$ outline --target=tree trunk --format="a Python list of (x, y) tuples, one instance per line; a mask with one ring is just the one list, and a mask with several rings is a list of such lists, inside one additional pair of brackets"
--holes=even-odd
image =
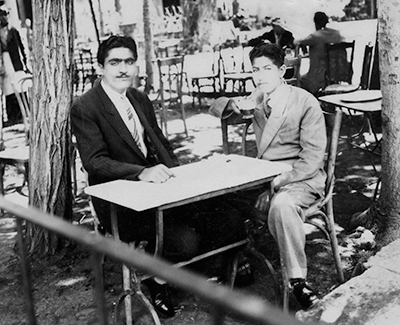
[(400, 19), (400, 7), (395, 5), (391, 0), (378, 0), (378, 21), (379, 57), (380, 79), (382, 94), (382, 156), (381, 189), (380, 195), (378, 201), (371, 206), (368, 210), (356, 218), (356, 223), (362, 224), (375, 230), (376, 234), (376, 238), (379, 246), (383, 246), (400, 237), (400, 132), (400, 113), (399, 109), (400, 105), (400, 62), (399, 58), (400, 46), (400, 31), (398, 28), (398, 23)]
[(382, 182), (381, 193), (377, 205), (378, 211), (380, 211), (378, 237), (384, 245), (395, 239), (400, 237), (400, 139), (400, 113), (399, 109), (400, 105), (400, 62), (399, 58), (400, 46), (400, 31), (397, 24), (400, 20), (400, 7), (390, 0), (380, 0), (378, 4), (379, 37), (380, 51), (379, 55), (380, 65), (381, 88), (383, 97), (382, 102), (382, 135), (383, 139), (382, 166)]
[(153, 47), (153, 37), (151, 27), (150, 7), (149, 0), (143, 0), (143, 12), (144, 34), (145, 57), (146, 69), (146, 75), (147, 75), (145, 88), (145, 92), (148, 93), (153, 89), (154, 76), (153, 67), (154, 50)]
[[(73, 22), (73, 0), (37, 0), (33, 2), (34, 24), (33, 28), (34, 38), (33, 83), (33, 93), (31, 122), (29, 186), (29, 203), (43, 211), (68, 220), (72, 219), (72, 201), (70, 155), (70, 142), (71, 138), (69, 116), (69, 111), (72, 99), (73, 48), (74, 33)], [(54, 252), (60, 247), (61, 241), (57, 236), (33, 225), (27, 225), (27, 238), (30, 245), (30, 250), (41, 253)]]
[(209, 40), (212, 32), (212, 22), (217, 20), (217, 6), (215, 0), (201, 0), (197, 1), (191, 0), (182, 0), (183, 18), (183, 30), (184, 46), (188, 53), (192, 53), (196, 51), (202, 51), (204, 45), (210, 44)]

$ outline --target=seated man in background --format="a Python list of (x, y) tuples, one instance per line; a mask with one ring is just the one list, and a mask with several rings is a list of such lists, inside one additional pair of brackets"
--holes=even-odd
[(292, 33), (288, 29), (286, 25), (285, 21), (280, 18), (276, 18), (272, 20), (272, 30), (269, 31), (260, 36), (250, 40), (248, 43), (248, 46), (255, 46), (265, 41), (277, 44), (284, 49), (289, 48), (294, 50), (294, 38)]
[[(93, 185), (119, 179), (159, 183), (167, 182), (174, 175), (170, 168), (178, 165), (178, 160), (169, 142), (163, 135), (157, 123), (152, 103), (146, 94), (131, 87), (136, 72), (137, 50), (135, 41), (131, 37), (112, 36), (101, 43), (96, 57), (102, 72), (102, 78), (100, 82), (74, 102), (71, 109), (71, 118), (72, 130), (76, 137), (82, 163), (89, 176), (89, 184)], [(243, 224), (238, 214), (220, 198), (216, 198), (179, 208), (167, 210), (164, 225), (164, 248), (161, 256), (172, 262), (176, 262), (188, 259), (200, 252), (227, 244), (244, 237)], [(146, 250), (151, 251), (155, 248), (155, 210), (137, 212), (118, 205), (117, 209), (118, 227), (121, 240), (128, 243), (132, 242), (149, 241)], [(153, 280), (146, 280), (156, 311), (166, 317), (174, 316), (176, 306), (171, 299), (166, 286)], [(93, 204), (103, 227), (111, 233), (110, 203), (93, 197)]]
[[(252, 65), (253, 78), (256, 88), (249, 98), (254, 100), (255, 109), (253, 123), (259, 159), (286, 162), (292, 166), (292, 170), (276, 177), (272, 182), (273, 191), (262, 189), (255, 189), (248, 193), (242, 193), (251, 198), (249, 204), (255, 207), (255, 211), (251, 211), (250, 205), (242, 208), (243, 212), (260, 216), (268, 221), (268, 228), (278, 244), (279, 250), (294, 294), (304, 310), (314, 304), (318, 299), (316, 292), (310, 288), (306, 281), (307, 269), (307, 261), (305, 253), (305, 235), (303, 227), (304, 217), (303, 210), (308, 207), (323, 194), (326, 177), (323, 167), (324, 156), (327, 142), (325, 125), (323, 113), (316, 98), (303, 89), (285, 84), (283, 77), (286, 69), (284, 62), (284, 51), (278, 44), (262, 44), (253, 48), (249, 54)], [(210, 106), (210, 114), (222, 118), (226, 118), (235, 113), (240, 114), (240, 102), (224, 97), (220, 97)]]
[(314, 22), (316, 31), (302, 39), (296, 39), (294, 43), (296, 45), (309, 47), (309, 56), (310, 64), (308, 73), (300, 77), (300, 86), (315, 95), (316, 95), (318, 91), (326, 86), (325, 74), (326, 68), (325, 45), (327, 43), (337, 43), (345, 40), (338, 30), (326, 27), (329, 19), (324, 12), (316, 12), (314, 16)]

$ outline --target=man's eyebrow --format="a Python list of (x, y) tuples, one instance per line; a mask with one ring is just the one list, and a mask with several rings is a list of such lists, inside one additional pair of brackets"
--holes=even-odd
[(131, 57), (125, 59), (117, 58), (113, 58), (109, 59), (109, 62), (113, 61), (114, 62), (120, 62), (124, 61), (126, 62), (131, 61), (135, 61), (135, 59)]

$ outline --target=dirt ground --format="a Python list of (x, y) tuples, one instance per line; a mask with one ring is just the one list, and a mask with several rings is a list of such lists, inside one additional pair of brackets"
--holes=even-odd
[[(90, 255), (86, 250), (71, 243), (55, 256), (32, 256), (30, 260), (33, 285), (33, 293), (38, 324), (44, 325), (67, 324), (99, 324), (92, 291), (94, 280), (91, 267)], [(371, 204), (377, 180), (377, 176), (371, 165), (369, 157), (359, 150), (350, 150), (345, 139), (341, 139), (336, 167), (336, 182), (334, 200), (334, 210), (346, 279), (350, 278), (358, 261), (368, 254), (355, 248), (348, 236), (352, 230), (349, 223), (352, 214), (365, 210)], [(18, 255), (15, 246), (15, 219), (5, 212), (0, 218), (0, 325), (27, 324)], [(181, 119), (175, 119), (169, 123), (170, 138), (182, 163), (194, 162), (222, 152), (222, 141), (219, 121), (208, 115), (206, 107), (193, 108), (188, 104), (188, 119), (189, 137), (184, 137)], [(309, 261), (309, 281), (313, 287), (318, 288), (322, 297), (338, 285), (335, 269), (328, 242), (316, 232), (310, 231), (306, 248)], [(210, 324), (212, 307), (187, 293), (179, 293), (180, 310), (174, 318), (162, 321), (163, 324)], [(105, 293), (108, 308), (109, 324), (113, 322), (113, 309), (121, 290), (121, 266), (106, 257), (104, 265)], [(275, 303), (276, 295), (272, 289), (272, 282), (266, 270), (258, 265), (257, 261), (250, 259), (256, 272), (256, 282), (250, 286), (239, 289)], [(74, 222), (89, 229), (92, 227), (87, 198), (82, 190), (85, 184), (79, 176), (79, 184), (74, 206)], [(6, 193), (7, 198), (26, 204), (26, 197), (15, 191), (15, 187), (22, 183), (21, 168), (7, 167), (5, 179)], [(273, 264), (279, 273), (279, 257), (276, 246), (271, 237), (268, 235), (259, 242), (259, 248)], [(230, 127), (229, 135), (232, 153), (240, 153), (240, 139), (241, 129), (237, 127)], [(17, 146), (21, 144), (21, 129), (11, 129), (5, 132), (6, 146)], [(134, 303), (136, 324), (150, 324), (149, 319), (138, 304)], [(351, 126), (345, 116), (342, 126), (342, 135)], [(228, 317), (225, 324), (246, 324), (233, 318)], [(292, 300), (291, 311), (295, 312), (298, 307)], [(26, 193), (26, 187), (21, 194)]]

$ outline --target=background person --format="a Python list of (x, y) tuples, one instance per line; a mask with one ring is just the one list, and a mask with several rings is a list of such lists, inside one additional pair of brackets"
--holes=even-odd
[[(318, 301), (317, 293), (306, 283), (307, 269), (307, 260), (305, 252), (305, 235), (303, 227), (304, 217), (303, 210), (308, 207), (323, 194), (326, 177), (323, 167), (324, 156), (327, 142), (325, 124), (322, 110), (316, 98), (301, 88), (288, 85), (282, 80), (286, 70), (284, 63), (285, 52), (278, 44), (262, 44), (253, 48), (249, 54), (252, 65), (253, 77), (257, 89), (248, 97), (253, 99), (256, 107), (253, 119), (254, 130), (258, 152), (257, 157), (265, 160), (285, 162), (292, 166), (292, 170), (281, 174), (272, 181), (273, 192), (260, 188), (243, 194), (250, 199), (249, 205), (243, 205), (242, 196), (238, 197), (242, 205), (243, 212), (249, 214), (253, 205), (257, 211), (252, 212), (268, 220), (268, 228), (278, 244), (279, 250), (285, 265), (288, 278), (294, 294), (302, 308), (306, 309)], [(220, 118), (226, 118), (234, 113), (241, 114), (236, 100), (225, 97), (220, 97), (210, 106), (210, 113)]]
[(258, 37), (252, 39), (248, 42), (248, 46), (255, 46), (265, 41), (277, 44), (284, 49), (289, 48), (294, 49), (294, 39), (293, 34), (289, 31), (285, 21), (280, 18), (276, 18), (271, 21), (272, 29)]
[(325, 47), (325, 43), (337, 43), (345, 40), (338, 30), (326, 27), (329, 20), (328, 16), (323, 12), (316, 12), (314, 16), (314, 22), (316, 31), (304, 38), (300, 39), (294, 41), (295, 45), (304, 46), (308, 46), (310, 63), (309, 70), (306, 74), (300, 77), (300, 86), (315, 95), (316, 95), (318, 91), (326, 86), (325, 75), (326, 68)]
[[(147, 95), (131, 86), (136, 73), (137, 49), (135, 41), (131, 37), (121, 36), (112, 36), (100, 44), (97, 57), (102, 74), (102, 80), (73, 103), (71, 110), (71, 118), (72, 130), (76, 137), (83, 166), (88, 174), (89, 186), (118, 179), (159, 183), (167, 182), (174, 175), (170, 168), (178, 165), (178, 160), (171, 145), (165, 137), (157, 124), (153, 106)], [(164, 242), (163, 257), (173, 262), (189, 259), (198, 253), (244, 238), (243, 224), (236, 212), (220, 197), (181, 207), (167, 210), (164, 220)], [(138, 212), (118, 206), (117, 213), (121, 241), (130, 242), (148, 241), (147, 250), (153, 251), (155, 244), (155, 209)], [(174, 316), (176, 305), (168, 287), (149, 279), (146, 284), (150, 290), (153, 304), (157, 312), (164, 316)], [(111, 233), (110, 204), (102, 200), (93, 198), (94, 207), (102, 225)], [(222, 261), (222, 270), (226, 269), (226, 259)], [(214, 265), (218, 259), (213, 259)]]
[(17, 29), (13, 27), (9, 28), (8, 17), (8, 12), (4, 10), (0, 9), (0, 45), (4, 68), (3, 93), (6, 97), (6, 103), (7, 121), (3, 124), (6, 126), (10, 126), (22, 122), (22, 114), (18, 102), (11, 84), (11, 82), (15, 80), (29, 72), (27, 65), (27, 58), (23, 44), (19, 33)]

